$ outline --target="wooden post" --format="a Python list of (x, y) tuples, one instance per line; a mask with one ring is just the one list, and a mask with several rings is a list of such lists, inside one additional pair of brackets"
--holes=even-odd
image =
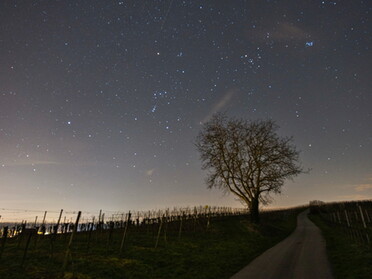
[(45, 211), (44, 214), (42, 224), (43, 226), (45, 224), (46, 214), (47, 216), (47, 211)]
[(121, 243), (120, 250), (120, 256), (122, 253), (124, 245), (127, 232), (130, 222), (131, 216), (131, 212), (129, 211), (126, 224), (125, 223), (125, 227)]
[(363, 226), (366, 230), (367, 228), (364, 217), (362, 209), (360, 205), (358, 205), (358, 206), (360, 213), (361, 218), (363, 225)]
[(4, 249), (8, 234), (8, 226), (5, 226), (3, 229), (2, 241), (1, 246), (0, 255), (0, 259), (1, 259)]
[(113, 236), (114, 227), (114, 223), (113, 221), (109, 221), (109, 232), (107, 240), (107, 250), (111, 249), (110, 248)]
[(78, 223), (79, 225), (79, 220), (81, 215), (81, 211), (79, 211), (76, 220), (75, 225), (71, 234), (67, 249), (66, 248), (66, 252), (64, 262), (62, 267), (62, 271), (63, 273), (67, 265), (68, 259), (69, 256), (71, 252), (71, 248), (73, 239), (74, 236), (77, 231)]
[(372, 223), (371, 222), (367, 209), (363, 210), (365, 211), (365, 215), (368, 223)]
[(54, 250), (54, 241), (57, 234), (58, 229), (61, 218), (63, 211), (63, 209), (61, 209), (57, 223), (57, 224), (52, 226), (53, 230), (52, 229), (52, 234), (50, 238), (50, 258), (53, 258)]
[(209, 206), (208, 212), (207, 225), (206, 229), (208, 230), (210, 225), (211, 212), (211, 208)]
[(164, 220), (165, 221), (164, 230), (164, 242), (167, 243), (167, 234), (168, 224), (169, 212), (169, 208), (168, 210), (167, 208), (166, 213)]
[(337, 217), (337, 216), (336, 212), (333, 212), (334, 218), (334, 223), (337, 223), (338, 222)]
[(167, 235), (168, 221), (168, 217), (165, 217), (164, 220), (164, 224), (165, 222), (164, 227), (164, 242), (167, 243)]
[(63, 209), (61, 209), (57, 223), (54, 230), (54, 234), (56, 235), (58, 231), (58, 229), (60, 222), (63, 211)]
[(180, 224), (179, 228), (178, 239), (182, 238), (181, 237), (183, 223), (184, 213), (184, 211), (180, 217)]
[(97, 242), (98, 242), (98, 236), (100, 228), (101, 217), (102, 209), (99, 212), (99, 214), (95, 229), (95, 236), (94, 241)]
[(36, 227), (38, 216), (36, 216), (35, 219), (34, 226), (32, 227), (36, 228)]
[(92, 223), (89, 229), (88, 235), (87, 246), (87, 253), (89, 253), (90, 245), (91, 237), (94, 226), (95, 220), (95, 216), (93, 216)]
[(22, 232), (22, 234), (26, 234), (27, 233), (28, 235), (26, 244), (22, 260), (21, 265), (22, 266), (23, 266), (26, 259), (28, 249), (32, 236), (32, 235), (36, 233), (36, 229), (32, 228), (33, 229), (26, 229), (26, 230)]
[(42, 235), (44, 235), (46, 230), (45, 229), (45, 222), (47, 211), (44, 212), (43, 220), (41, 225), (41, 229)]
[(148, 214), (148, 218), (146, 224), (147, 222), (146, 226), (146, 230), (147, 234), (149, 234), (150, 226), (151, 226), (150, 223), (151, 217), (151, 213), (149, 210)]
[(160, 217), (160, 223), (159, 225), (157, 237), (155, 245), (155, 249), (157, 248), (160, 236), (163, 223), (163, 221), (164, 215), (161, 219)]
[(194, 225), (193, 224), (194, 232), (196, 231), (196, 226), (197, 212), (196, 205), (194, 208), (194, 221), (193, 223)]
[(347, 223), (347, 226), (349, 229), (350, 225), (350, 224), (347, 212), (345, 209), (344, 211)]
[(339, 225), (340, 223), (341, 225), (341, 220), (340, 215), (338, 210), (336, 213)]
[(364, 229), (365, 229), (366, 238), (367, 242), (367, 244), (370, 244), (369, 233), (368, 235), (367, 226), (364, 218), (363, 211), (360, 205), (358, 205), (358, 206), (360, 213)]
[(26, 227), (26, 223), (24, 223), (22, 222), (21, 228), (21, 232), (19, 233), (19, 237), (17, 245), (17, 249), (19, 248), (21, 243), (23, 239), (24, 234), (23, 233)]
[(96, 225), (98, 225), (97, 229), (101, 227), (101, 221), (102, 209), (100, 209), (98, 219), (98, 224)]

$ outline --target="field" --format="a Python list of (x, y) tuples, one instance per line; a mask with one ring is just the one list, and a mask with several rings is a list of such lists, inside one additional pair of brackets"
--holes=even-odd
[(244, 266), (255, 257), (287, 236), (295, 227), (297, 213), (304, 208), (298, 208), (290, 210), (262, 213), (262, 221), (259, 226), (250, 224), (247, 215), (242, 212), (228, 212), (216, 214), (200, 214), (168, 217), (164, 215), (152, 221), (146, 220), (114, 223), (109, 222), (93, 227), (87, 224), (83, 227), (80, 223), (79, 230), (73, 229), (66, 233), (61, 233), (45, 235), (37, 235), (29, 231), (11, 238), (1, 238), (0, 278), (215, 278), (228, 278)]

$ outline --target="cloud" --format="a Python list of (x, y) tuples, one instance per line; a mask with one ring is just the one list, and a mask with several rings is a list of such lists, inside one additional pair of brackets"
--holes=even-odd
[(291, 41), (300, 41), (310, 39), (311, 35), (304, 30), (297, 26), (290, 23), (285, 22), (269, 26), (262, 26), (260, 29), (259, 27), (251, 31), (248, 32), (248, 36), (255, 41), (261, 43), (270, 41), (273, 42), (285, 43)]
[(354, 191), (354, 193), (350, 193), (349, 195), (342, 195), (336, 196), (337, 200), (362, 200), (371, 199), (372, 197), (372, 175), (367, 174), (365, 178), (361, 180), (363, 182), (359, 184), (355, 184), (348, 187), (349, 189)]
[(372, 184), (363, 184), (356, 186), (354, 189), (359, 192), (361, 192), (371, 189), (372, 191)]
[(214, 104), (212, 108), (207, 115), (201, 122), (204, 123), (208, 121), (212, 116), (215, 113), (221, 110), (229, 104), (233, 98), (236, 93), (236, 90), (230, 90), (224, 94), (221, 99), (219, 99), (217, 103)]
[(340, 201), (351, 200), (362, 200), (371, 199), (371, 196), (356, 194), (352, 194), (354, 195), (344, 195), (336, 196), (336, 199)]
[(274, 40), (279, 41), (298, 40), (302, 40), (308, 38), (309, 36), (306, 32), (298, 27), (288, 23), (281, 23), (278, 28), (273, 32), (272, 37)]
[(354, 185), (354, 190), (358, 192), (363, 192), (368, 190), (372, 190), (372, 178), (370, 175), (366, 180), (365, 178), (365, 183), (360, 184), (356, 185)]

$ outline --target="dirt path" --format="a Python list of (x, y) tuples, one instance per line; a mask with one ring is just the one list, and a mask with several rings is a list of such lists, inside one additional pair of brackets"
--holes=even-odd
[(233, 279), (319, 279), (332, 279), (331, 269), (326, 255), (325, 246), (325, 241), (321, 234), (320, 230), (307, 218), (307, 210), (298, 216), (296, 229), (291, 235), (281, 242), (268, 250), (254, 260), (247, 266), (230, 278)]

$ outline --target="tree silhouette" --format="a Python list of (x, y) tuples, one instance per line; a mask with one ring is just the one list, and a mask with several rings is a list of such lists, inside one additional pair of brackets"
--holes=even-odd
[(271, 201), (269, 193), (280, 193), (285, 180), (291, 179), (304, 171), (299, 162), (299, 154), (292, 142), (292, 137), (280, 137), (277, 133), (278, 126), (271, 120), (262, 120), (250, 121), (242, 119), (230, 119), (224, 114), (215, 114), (203, 127), (196, 139), (196, 146), (199, 152), (202, 163), (202, 169), (208, 170), (208, 175), (206, 180), (208, 188), (218, 187), (228, 192), (234, 193), (249, 209), (252, 222), (259, 223), (259, 202), (266, 204)]

